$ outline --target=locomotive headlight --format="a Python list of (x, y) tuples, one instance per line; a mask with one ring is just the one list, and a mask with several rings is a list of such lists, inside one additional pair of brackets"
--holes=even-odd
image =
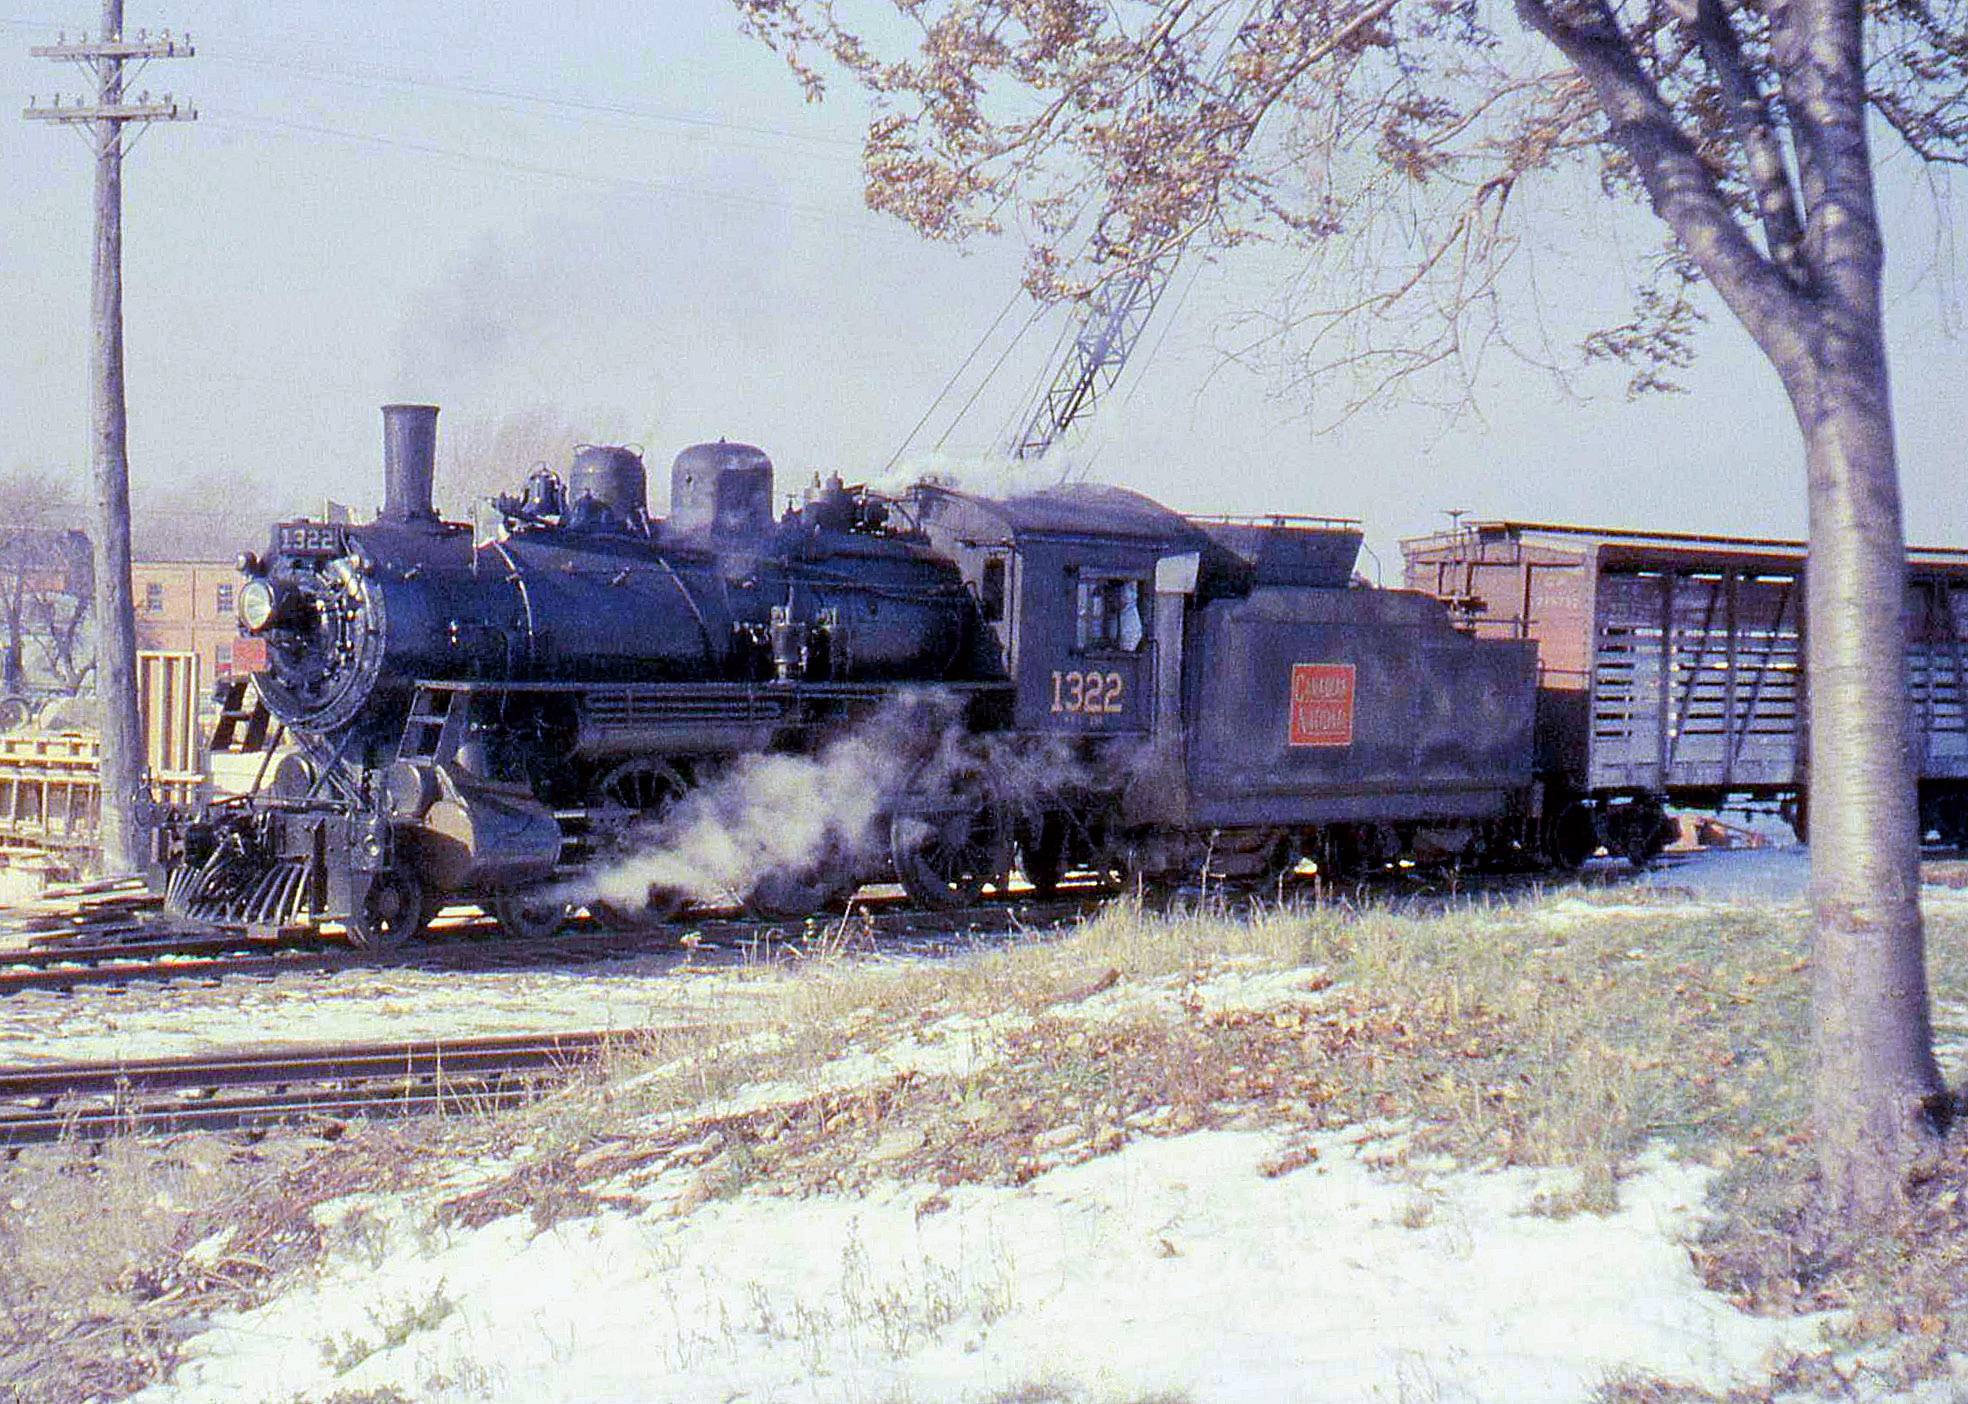
[(280, 600), (273, 584), (265, 579), (252, 579), (240, 588), (238, 598), (237, 611), (240, 622), (251, 632), (259, 633), (273, 623), (279, 611)]

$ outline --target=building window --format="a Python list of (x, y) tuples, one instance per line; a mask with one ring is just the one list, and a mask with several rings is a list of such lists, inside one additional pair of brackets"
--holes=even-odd
[(234, 586), (232, 582), (224, 582), (216, 585), (216, 611), (219, 616), (223, 617), (232, 613), (234, 609)]
[(1076, 646), (1078, 651), (1136, 652), (1140, 647), (1147, 633), (1141, 583), (1135, 580), (1082, 574), (1078, 580)]
[(151, 614), (162, 614), (165, 608), (165, 592), (162, 583), (152, 582), (145, 585), (145, 611)]
[(229, 676), (232, 671), (232, 661), (233, 649), (231, 643), (216, 645), (214, 651), (215, 676), (222, 677)]

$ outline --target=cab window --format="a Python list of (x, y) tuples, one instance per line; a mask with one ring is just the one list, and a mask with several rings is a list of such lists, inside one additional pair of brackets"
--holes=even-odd
[(1147, 634), (1146, 607), (1141, 581), (1129, 578), (1080, 573), (1077, 582), (1077, 612), (1076, 649), (1080, 652), (1115, 652), (1132, 653), (1139, 650)]
[(988, 622), (998, 622), (1004, 618), (1007, 595), (1007, 569), (1005, 559), (993, 556), (985, 561), (982, 568), (978, 594), (980, 609), (983, 619)]

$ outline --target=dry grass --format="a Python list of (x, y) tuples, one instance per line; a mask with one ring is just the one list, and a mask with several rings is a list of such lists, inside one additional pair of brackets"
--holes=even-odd
[[(674, 1164), (701, 1169), (707, 1196), (753, 1182), (788, 1191), (851, 1188), (880, 1177), (1016, 1183), (1051, 1166), (1113, 1151), (1133, 1136), (1226, 1125), (1303, 1129), (1396, 1117), (1412, 1128), (1411, 1150), (1449, 1153), (1466, 1162), (1570, 1166), (1577, 1188), (1541, 1203), (1549, 1214), (1611, 1207), (1625, 1164), (1648, 1140), (1666, 1138), (1718, 1163), (1778, 1147), (1801, 1109), (1796, 1060), (1803, 1034), (1802, 932), (1791, 916), (1747, 909), (1674, 913), (1613, 900), (1594, 912), (1532, 904), (1428, 918), (1318, 908), (1168, 916), (1121, 904), (1066, 939), (985, 951), (965, 959), (902, 966), (850, 959), (814, 961), (749, 1033), (709, 1048), (671, 1041), (637, 1050), (592, 1088), (537, 1109), (529, 1162), (452, 1209), (472, 1219), (552, 1203), (554, 1215), (608, 1202), (582, 1186)], [(1277, 999), (1259, 1009), (1224, 1006), (1211, 991), (1224, 973), (1294, 972)]]
[(391, 1192), (431, 1174), (453, 1137), (434, 1124), (388, 1123), (359, 1127), (330, 1141), (281, 1136), (257, 1141), (201, 1134), (161, 1142), (124, 1138), (98, 1146), (67, 1145), (31, 1150), (0, 1167), (0, 1404), (64, 1404), (121, 1397), (168, 1369), (181, 1343), (213, 1310), (252, 1302), (288, 1274), (309, 1269), (328, 1251), (358, 1247), (367, 1227), (359, 1215), (330, 1233), (315, 1217), (316, 1206), (356, 1193)]
[[(1657, 1139), (1722, 1168), (1719, 1231), (1701, 1250), (1714, 1283), (1759, 1310), (1845, 1304), (1858, 1335), (1887, 1342), (1879, 1357), (1904, 1374), (1931, 1366), (1968, 1325), (1962, 1199), (1944, 1165), (1901, 1239), (1800, 1254), (1806, 935), (1796, 914), (1775, 909), (1672, 907), (1613, 893), (1428, 916), (1317, 907), (1159, 915), (1122, 902), (1070, 936), (907, 965), (850, 953), (848, 940), (823, 941), (796, 972), (750, 971), (768, 989), (750, 1026), (652, 1036), (575, 1075), (560, 1093), (516, 1113), (353, 1129), (337, 1143), (199, 1141), (200, 1150), (118, 1143), (92, 1159), (73, 1151), (23, 1159), (5, 1172), (0, 1216), (0, 1401), (67, 1401), (129, 1388), (170, 1363), (180, 1317), (251, 1297), (326, 1252), (360, 1252), (360, 1217), (325, 1228), (314, 1207), (357, 1191), (407, 1190), (440, 1229), (526, 1213), (538, 1227), (667, 1194), (675, 1213), (728, 1194), (848, 1192), (884, 1177), (924, 1184), (919, 1215), (947, 1207), (940, 1190), (966, 1182), (1011, 1183), (1154, 1136), (1222, 1126), (1275, 1128), (1280, 1146), (1263, 1173), (1286, 1175), (1316, 1158), (1314, 1131), (1363, 1121), (1404, 1128), (1387, 1157), (1449, 1154), (1464, 1163), (1569, 1166), (1571, 1186), (1533, 1207), (1550, 1215), (1607, 1210), (1635, 1153)], [(1968, 1004), (1968, 925), (1930, 921), (1936, 995)], [(1609, 1383), (1607, 1400), (1681, 1399), (1657, 1381)], [(1426, 1225), (1434, 1205), (1419, 1185), (1402, 1222)], [(1269, 997), (1246, 1006), (1234, 994), (1244, 981), (1262, 982)]]

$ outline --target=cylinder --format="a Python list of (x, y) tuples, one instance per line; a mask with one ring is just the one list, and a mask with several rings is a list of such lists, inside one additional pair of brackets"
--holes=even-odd
[(385, 519), (402, 522), (435, 518), (432, 498), (438, 406), (413, 404), (392, 404), (381, 407), (384, 421), (384, 504), (380, 515)]

